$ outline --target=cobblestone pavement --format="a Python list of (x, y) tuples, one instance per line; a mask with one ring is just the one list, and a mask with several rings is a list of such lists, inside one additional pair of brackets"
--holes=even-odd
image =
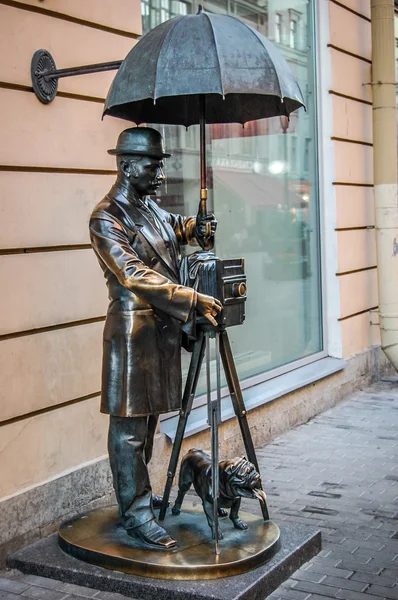
[[(258, 456), (267, 490), (271, 515), (276, 522), (294, 525), (301, 522), (322, 529), (323, 549), (320, 554), (305, 565), (271, 595), (268, 600), (324, 600), (328, 598), (343, 600), (398, 600), (398, 383), (379, 382), (370, 388), (352, 395), (342, 403), (303, 425), (284, 434), (268, 445), (258, 450)], [(45, 600), (80, 600), (93, 597), (97, 600), (122, 600), (124, 596), (102, 592), (52, 580), (22, 575), (16, 572), (0, 573), (0, 600), (13, 600), (23, 597)], [(258, 504), (246, 501), (245, 510), (258, 511)]]

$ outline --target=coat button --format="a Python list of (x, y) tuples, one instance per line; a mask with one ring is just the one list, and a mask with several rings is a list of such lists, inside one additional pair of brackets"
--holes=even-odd
[(158, 259), (155, 257), (153, 257), (150, 262), (150, 266), (153, 267), (158, 264)]

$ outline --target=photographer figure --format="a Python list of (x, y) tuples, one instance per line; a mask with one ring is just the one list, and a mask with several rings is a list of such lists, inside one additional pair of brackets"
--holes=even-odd
[(147, 465), (151, 457), (155, 432), (160, 414), (180, 409), (182, 393), (181, 368), (181, 347), (182, 327), (196, 312), (217, 326), (215, 318), (222, 309), (220, 301), (179, 284), (180, 245), (199, 243), (207, 249), (212, 249), (216, 222), (213, 216), (183, 217), (166, 212), (147, 196), (154, 194), (164, 180), (163, 159), (171, 155), (165, 153), (161, 134), (154, 129), (137, 127), (123, 131), (118, 138), (117, 147), (109, 152), (117, 157), (118, 173), (116, 183), (93, 211), (90, 221), (91, 242), (105, 276), (110, 300), (104, 331), (101, 412), (110, 415), (108, 448), (115, 490), (123, 525), (129, 535), (140, 540), (145, 548), (170, 549), (177, 543), (156, 521), (153, 510), (162, 500), (152, 494)]

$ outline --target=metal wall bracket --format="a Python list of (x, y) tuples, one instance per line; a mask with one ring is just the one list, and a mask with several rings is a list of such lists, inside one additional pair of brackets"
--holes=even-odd
[(41, 49), (35, 52), (32, 58), (31, 65), (31, 74), (33, 90), (40, 101), (45, 104), (49, 104), (56, 97), (58, 86), (58, 78), (87, 74), (119, 69), (123, 60), (61, 69), (56, 69), (56, 64), (51, 54), (47, 50)]
[(47, 74), (55, 70), (56, 66), (51, 54), (45, 50), (36, 50), (32, 58), (31, 65), (31, 76), (33, 89), (37, 97), (42, 103), (47, 104), (51, 102), (56, 97), (58, 86), (58, 79), (47, 79)]

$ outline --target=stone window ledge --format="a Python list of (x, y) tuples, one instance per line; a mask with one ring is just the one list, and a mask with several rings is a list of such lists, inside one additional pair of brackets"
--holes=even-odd
[[(273, 378), (243, 390), (244, 402), (248, 411), (274, 401), (283, 396), (345, 369), (347, 361), (330, 357), (326, 357)], [(207, 419), (207, 405), (205, 404), (192, 409), (187, 425), (185, 437), (193, 435), (208, 428)], [(175, 436), (179, 415), (177, 412), (166, 420), (162, 421), (160, 431), (173, 441)], [(229, 395), (221, 399), (222, 415), (222, 422), (235, 417)]]

